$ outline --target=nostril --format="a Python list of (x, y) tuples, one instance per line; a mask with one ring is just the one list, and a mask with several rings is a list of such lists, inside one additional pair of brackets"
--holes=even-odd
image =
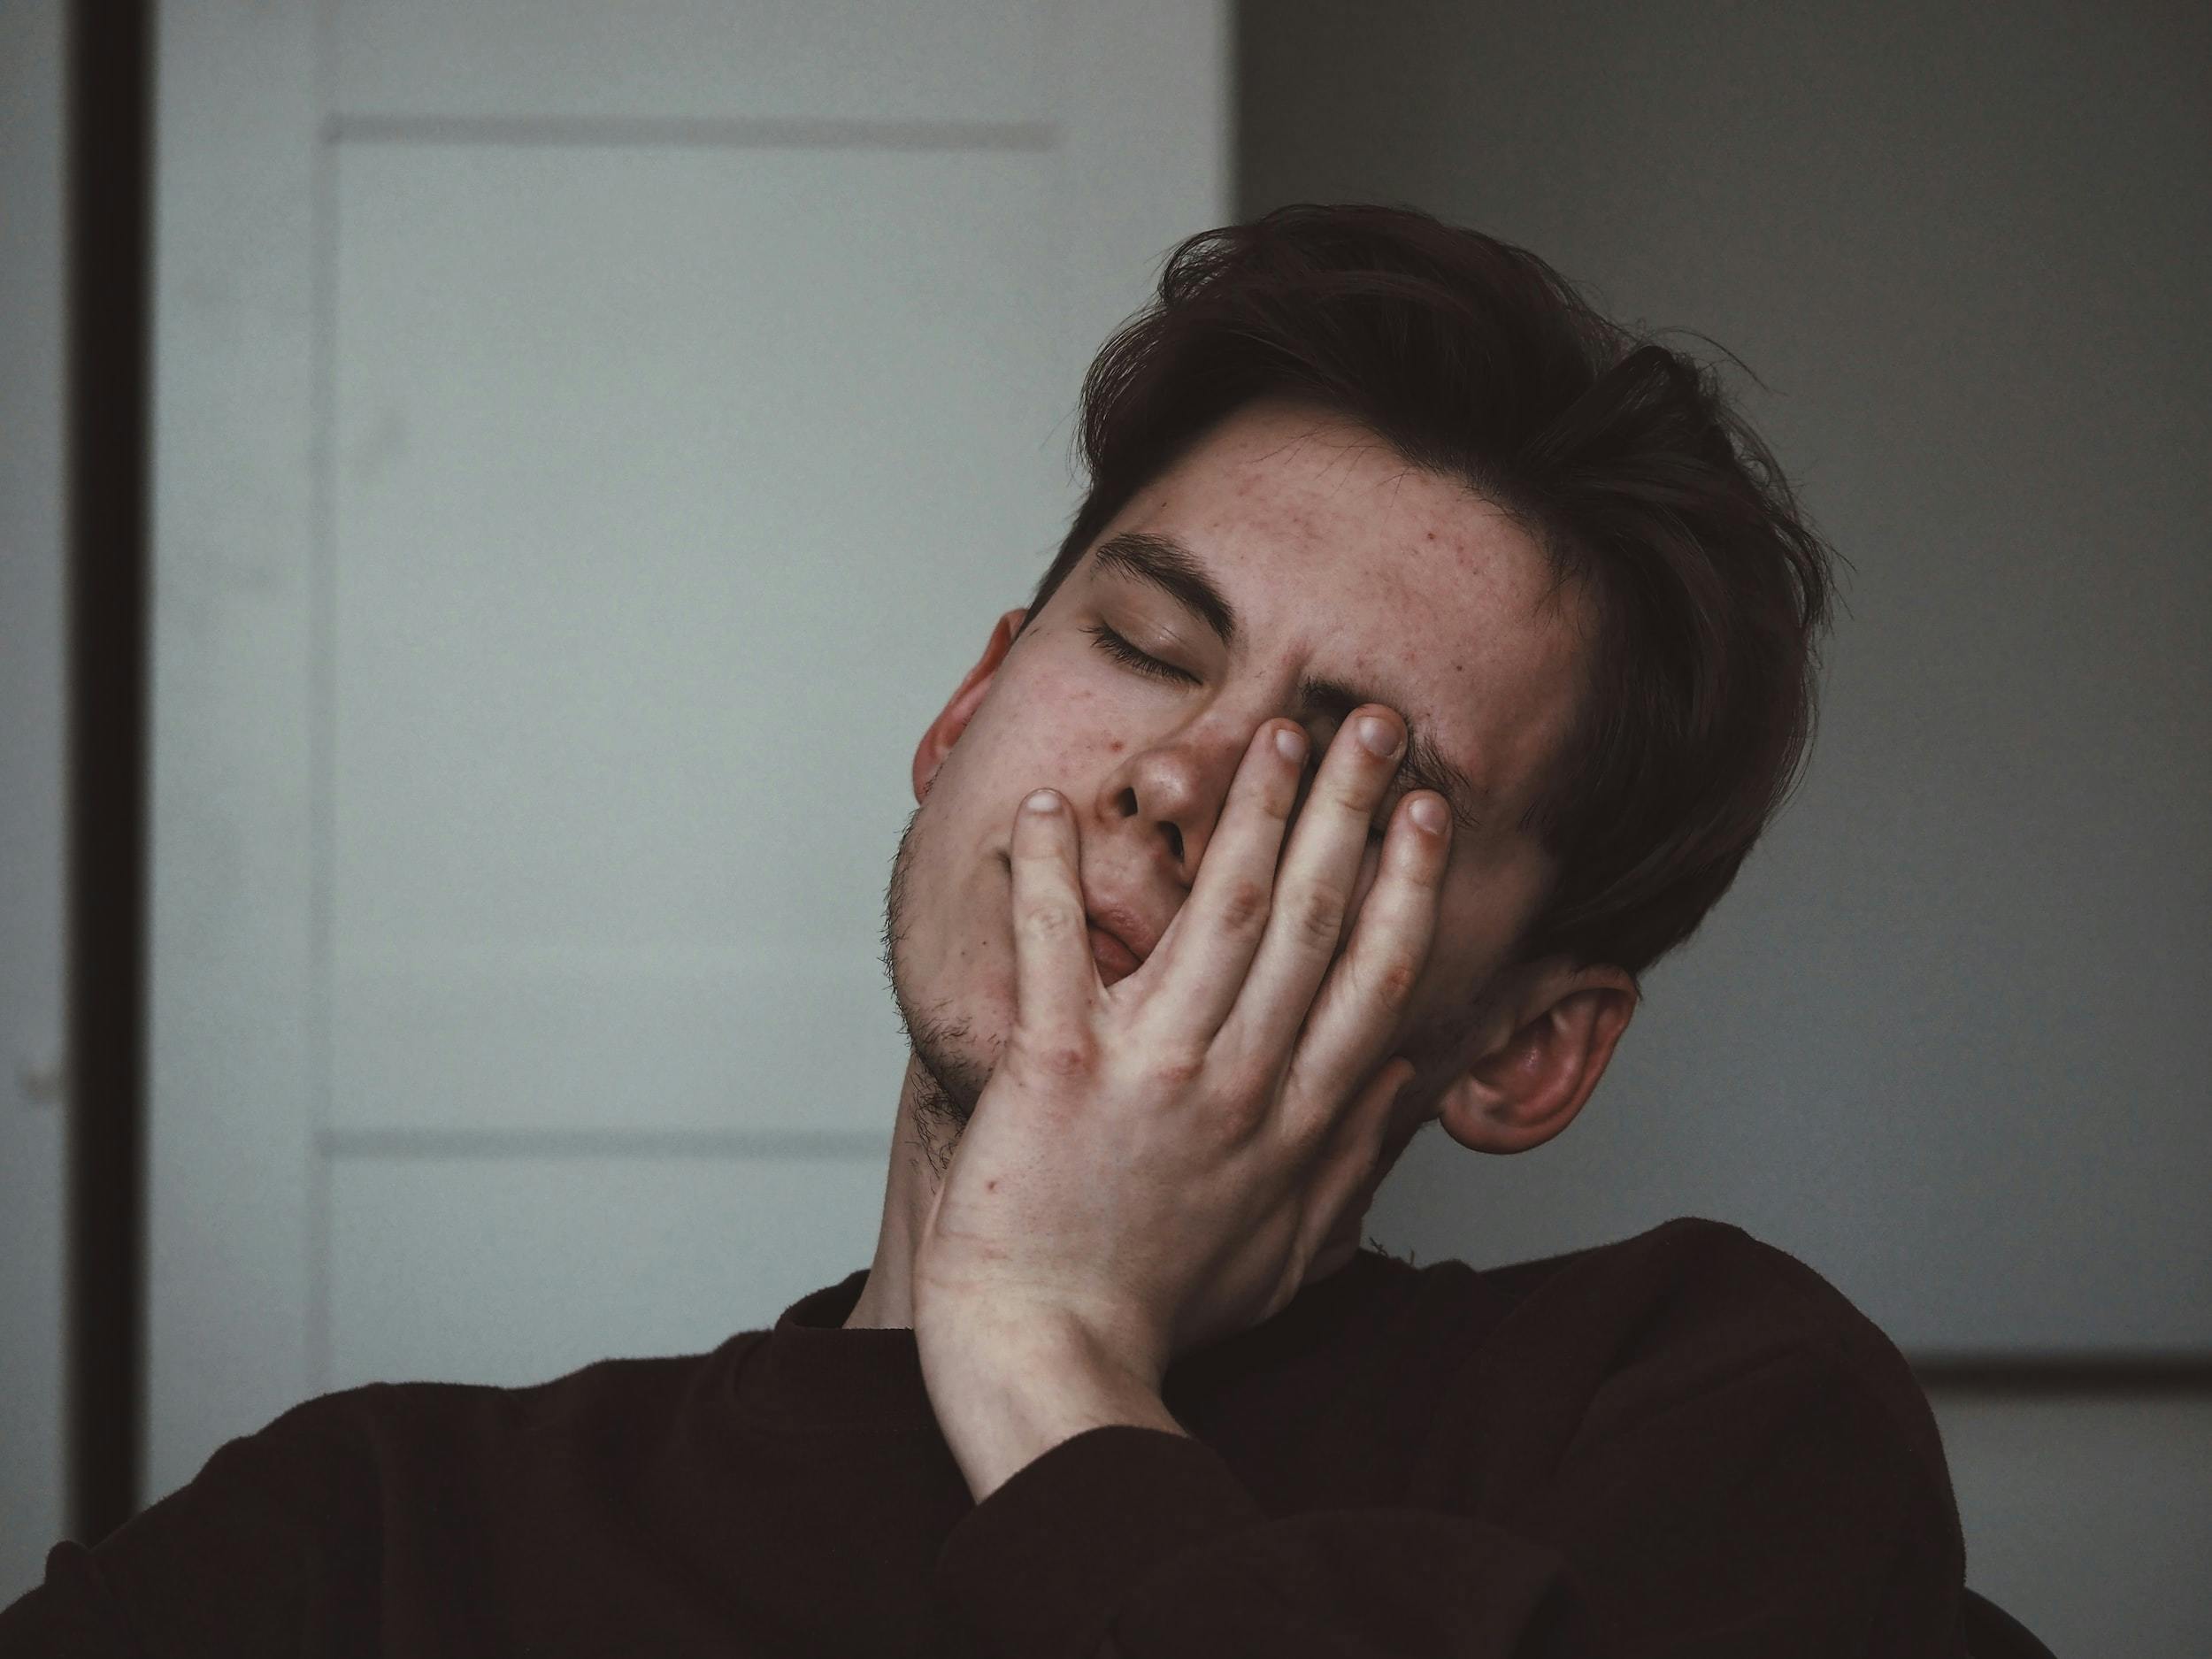
[(1163, 824), (1162, 828), (1168, 841), (1172, 856), (1179, 864), (1184, 860), (1183, 840), (1179, 829), (1173, 824)]

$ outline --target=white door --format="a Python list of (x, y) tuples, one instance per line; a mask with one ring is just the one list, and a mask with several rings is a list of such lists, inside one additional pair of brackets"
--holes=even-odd
[(1179, 238), (1228, 217), (1226, 19), (1220, 0), (342, 1), (325, 9), (196, 0), (161, 8), (157, 112), (149, 1492), (171, 1490), (220, 1444), (311, 1394), (379, 1378), (532, 1381), (611, 1354), (699, 1351), (870, 1259), (903, 1051), (879, 962), (880, 908), (916, 739), (1004, 609), (1023, 600), (1076, 504), (1070, 448), (1081, 371)]

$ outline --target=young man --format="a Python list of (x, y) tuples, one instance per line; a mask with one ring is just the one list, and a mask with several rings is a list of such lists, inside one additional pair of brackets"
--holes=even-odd
[(44, 1586), (0, 1618), (0, 1652), (1226, 1655), (1955, 1654), (1963, 1550), (1935, 1425), (1895, 1348), (1818, 1275), (1732, 1227), (1690, 1219), (1560, 1258), (1501, 1268), (1402, 1264), (1357, 1242), (1376, 1185), (1425, 1124), (1479, 1151), (1520, 1152), (1564, 1130), (1588, 1099), (1636, 1007), (1639, 974), (1698, 926), (1787, 791), (1809, 733), (1828, 561), (1762, 449), (1699, 370), (1598, 319), (1531, 255), (1404, 210), (1300, 207), (1193, 239), (1168, 264), (1156, 304), (1107, 345), (1084, 388), (1090, 494), (1028, 607), (1007, 612), (922, 741), (887, 908), (887, 962), (912, 1046), (873, 1263), (704, 1356), (605, 1363), (532, 1389), (385, 1385), (315, 1400), (219, 1452), (198, 1478), (90, 1551), (58, 1547)]

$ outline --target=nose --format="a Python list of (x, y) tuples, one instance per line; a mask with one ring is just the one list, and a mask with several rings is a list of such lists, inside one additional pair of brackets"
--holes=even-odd
[[(1178, 880), (1187, 888), (1194, 879), (1237, 772), (1261, 725), (1271, 714), (1240, 721), (1210, 718), (1186, 726), (1135, 753), (1109, 778), (1102, 816), (1110, 821), (1134, 822)], [(1310, 777), (1313, 763), (1310, 755), (1306, 770)]]

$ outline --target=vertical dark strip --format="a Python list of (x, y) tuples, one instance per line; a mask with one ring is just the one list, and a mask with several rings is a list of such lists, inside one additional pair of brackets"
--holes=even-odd
[(66, 1385), (71, 1535), (89, 1543), (126, 1520), (138, 1505), (143, 1379), (142, 1326), (145, 1122), (148, 566), (150, 94), (150, 6), (142, 0), (73, 0), (70, 13), (67, 136), (68, 821), (69, 1056)]

